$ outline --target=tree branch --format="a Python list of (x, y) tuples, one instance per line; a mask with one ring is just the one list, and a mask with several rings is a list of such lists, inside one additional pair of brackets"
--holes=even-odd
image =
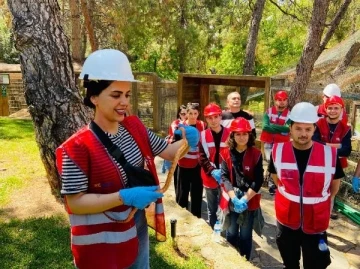
[(333, 20), (330, 24), (330, 27), (326, 33), (325, 36), (320, 45), (320, 52), (322, 52), (325, 48), (329, 41), (332, 37), (336, 29), (340, 23), (340, 22), (344, 16), (346, 11), (352, 0), (345, 0), (344, 2), (339, 9)]
[(304, 21), (300, 19), (294, 14), (289, 13), (277, 4), (277, 2), (273, 0), (269, 0), (272, 4), (276, 6), (282, 13), (293, 18), (294, 19), (295, 19), (300, 22), (302, 22)]

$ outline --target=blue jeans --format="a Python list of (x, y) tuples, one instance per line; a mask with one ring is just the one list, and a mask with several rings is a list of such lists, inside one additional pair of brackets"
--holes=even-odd
[(212, 188), (207, 188), (205, 187), (207, 203), (208, 218), (211, 228), (213, 229), (215, 224), (217, 220), (217, 216), (216, 213), (218, 208), (219, 202), (220, 192), (220, 188), (210, 189)]
[(147, 223), (144, 210), (137, 210), (137, 211), (134, 217), (136, 225), (137, 230), (137, 234), (139, 242), (138, 251), (138, 255), (135, 261), (135, 263), (129, 268), (136, 269), (145, 269), (150, 268), (149, 263), (149, 240)]
[(252, 248), (252, 234), (254, 218), (254, 211), (247, 211), (248, 215), (244, 223), (240, 226), (237, 222), (240, 214), (232, 211), (230, 211), (230, 226), (226, 232), (226, 237), (227, 241), (233, 245), (233, 246), (239, 250), (241, 256), (245, 256), (249, 261)]

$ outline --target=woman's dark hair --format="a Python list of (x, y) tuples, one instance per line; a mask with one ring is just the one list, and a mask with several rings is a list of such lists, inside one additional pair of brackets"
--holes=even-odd
[[(236, 148), (237, 144), (234, 137), (234, 132), (231, 132), (227, 140), (227, 144), (231, 150)], [(250, 133), (249, 131), (249, 140), (248, 138), (247, 146), (248, 148), (254, 146), (255, 144), (255, 138), (251, 131)]]
[(86, 95), (83, 101), (85, 105), (91, 108), (95, 108), (94, 104), (90, 101), (91, 96), (97, 96), (105, 89), (110, 86), (110, 85), (113, 81), (102, 80), (96, 81), (90, 81), (86, 79), (84, 79), (83, 85), (86, 90)]
[(178, 107), (177, 115), (177, 119), (180, 119), (180, 113), (182, 110), (188, 108), (184, 105), (180, 105), (179, 109)]
[(188, 103), (186, 107), (187, 111), (191, 109), (196, 110), (198, 110), (200, 113), (199, 107), (199, 103), (190, 103), (192, 102)]

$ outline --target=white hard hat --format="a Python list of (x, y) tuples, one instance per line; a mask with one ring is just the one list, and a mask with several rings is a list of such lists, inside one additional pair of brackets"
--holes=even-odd
[(323, 93), (323, 94), (327, 96), (328, 97), (332, 96), (336, 96), (341, 97), (340, 87), (339, 89), (338, 85), (334, 84), (329, 84), (324, 88)]
[(315, 106), (310, 103), (306, 102), (300, 102), (295, 105), (292, 109), (289, 117), (292, 121), (302, 123), (315, 123), (317, 122), (319, 118)]
[(121, 81), (128, 81), (132, 82), (135, 81), (132, 72), (130, 64), (125, 54), (118, 50), (110, 49), (102, 49), (91, 53), (85, 61), (81, 72), (79, 78), (82, 79), (87, 75), (89, 80), (98, 80)]

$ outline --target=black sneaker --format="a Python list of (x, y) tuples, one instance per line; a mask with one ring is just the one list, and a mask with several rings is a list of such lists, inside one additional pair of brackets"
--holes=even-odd
[(337, 220), (338, 218), (338, 214), (334, 212), (332, 212), (330, 218), (333, 220)]
[(276, 192), (277, 186), (275, 185), (273, 185), (269, 187), (269, 191), (270, 195), (274, 195)]

